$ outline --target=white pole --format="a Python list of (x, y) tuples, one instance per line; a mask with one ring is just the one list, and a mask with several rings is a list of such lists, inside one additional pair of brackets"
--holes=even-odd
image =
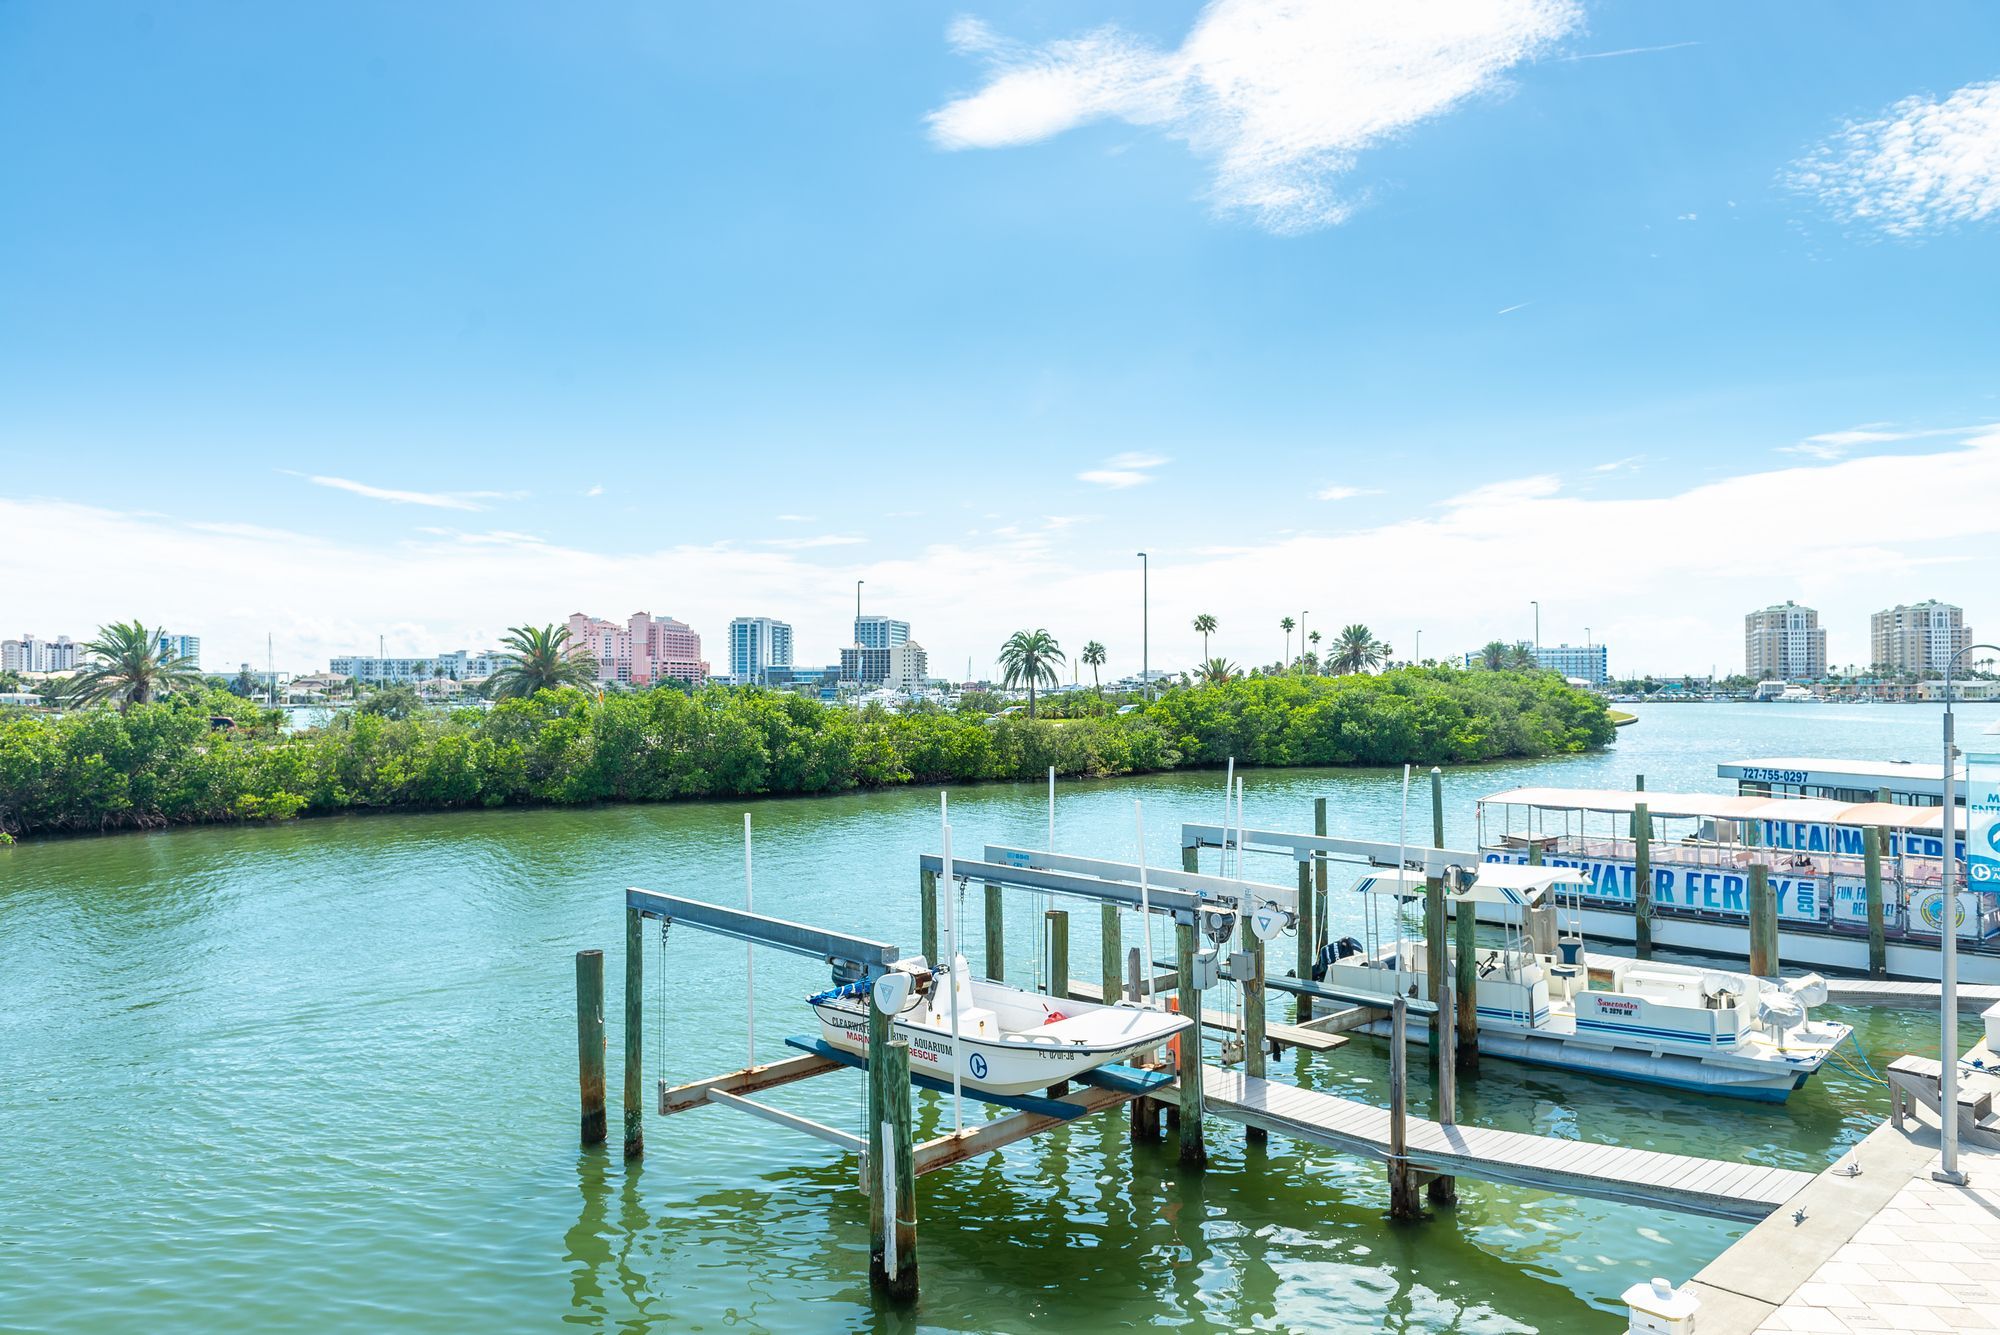
[(952, 1071), (954, 1135), (963, 1133), (962, 1082), (963, 1055), (960, 1051), (959, 1037), (960, 1033), (959, 1014), (960, 956), (958, 951), (951, 827), (948, 818), (948, 794), (940, 792), (943, 846), (942, 860), (945, 877), (945, 927), (953, 1057)]
[(892, 1148), (895, 1132), (891, 1122), (885, 1119), (880, 1125), (879, 1144), (882, 1148), (882, 1175), (884, 1211), (888, 1215), (884, 1251), (884, 1262), (887, 1278), (893, 1282), (898, 1276), (898, 1248), (896, 1244), (897, 1217), (895, 1164), (897, 1158)]
[[(748, 1066), (756, 1067), (754, 983), (754, 946), (746, 941), (746, 994), (748, 1018)], [(746, 901), (746, 911), (754, 911), (752, 848), (752, 815), (746, 811), (743, 818), (744, 838), (744, 866)]]
[(1399, 830), (1398, 890), (1391, 898), (1395, 919), (1397, 958), (1396, 967), (1399, 972), (1402, 967), (1403, 922), (1402, 915), (1404, 902), (1400, 892), (1407, 867), (1407, 806), (1412, 767), (1406, 762), (1403, 768)]
[(1142, 800), (1134, 799), (1135, 820), (1137, 828), (1139, 873), (1141, 892), (1141, 908), (1144, 943), (1142, 965), (1143, 999), (1150, 1004), (1153, 998), (1153, 942), (1148, 869), (1146, 865), (1145, 836)]
[[(1225, 801), (1223, 826), (1224, 836), (1218, 875), (1229, 876), (1230, 858), (1230, 846), (1234, 841), (1231, 836), (1232, 818), (1232, 801), (1235, 787), (1234, 758), (1232, 754), (1227, 761), (1224, 797)], [(1239, 843), (1236, 858), (1239, 878), (1241, 853)]]
[(1945, 688), (1945, 710), (1943, 720), (1943, 783), (1941, 896), (1940, 911), (1941, 949), (1941, 1119), (1942, 1142), (1941, 1167), (1937, 1179), (1960, 1185), (1966, 1180), (1958, 1168), (1957, 1067), (1960, 1053), (1957, 1038), (1956, 976), (1955, 807), (1955, 768), (1956, 752), (1948, 666)]
[(1048, 771), (1048, 832), (1047, 845), (1048, 851), (1055, 852), (1056, 787), (1056, 772), (1054, 766), (1049, 766)]

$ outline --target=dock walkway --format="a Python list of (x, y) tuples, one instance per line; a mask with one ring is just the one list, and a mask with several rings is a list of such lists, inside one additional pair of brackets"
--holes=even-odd
[[(1409, 1163), (1417, 1168), (1567, 1194), (1589, 1196), (1738, 1220), (1761, 1221), (1814, 1181), (1813, 1173), (1484, 1128), (1446, 1125), (1409, 1116), (1406, 1120)], [(1385, 1108), (1210, 1066), (1203, 1072), (1205, 1109), (1209, 1114), (1278, 1134), (1386, 1161), (1389, 1155), (1391, 1113)]]

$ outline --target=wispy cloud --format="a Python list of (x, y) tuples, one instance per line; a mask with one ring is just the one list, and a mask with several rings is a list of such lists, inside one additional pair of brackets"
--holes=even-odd
[(592, 498), (603, 495), (604, 491), (602, 484), (593, 484), (582, 493), (585, 497)]
[(1472, 509), (1554, 496), (1561, 490), (1561, 480), (1556, 474), (1538, 474), (1484, 485), (1448, 498), (1439, 504), (1448, 509)]
[(755, 545), (781, 550), (805, 550), (858, 545), (867, 542), (865, 535), (853, 534), (827, 534), (809, 537), (761, 539)]
[(1560, 62), (1573, 62), (1614, 58), (1684, 49), (1701, 45), (1696, 39), (1672, 43), (1612, 50), (1600, 52), (1577, 53), (1555, 58)]
[(1641, 466), (1647, 457), (1643, 455), (1632, 455), (1598, 464), (1593, 466), (1591, 471), (1597, 473), (1609, 473), (1630, 470), (1635, 470)]
[(1941, 102), (1926, 96), (1912, 96), (1896, 103), (1881, 118), (1848, 123), (1841, 132), (1790, 168), (1782, 179), (1793, 189), (1811, 196), (1842, 222), (1906, 239), (1965, 223), (1981, 222), (2000, 212), (2000, 80), (1969, 84)]
[(1920, 439), (1967, 436), (1986, 428), (1977, 426), (1919, 429), (1899, 429), (1888, 423), (1867, 423), (1854, 428), (1812, 435), (1793, 445), (1779, 447), (1779, 452), (1794, 454), (1825, 461), (1838, 460), (1859, 447)]
[(1152, 472), (1170, 462), (1167, 458), (1154, 454), (1138, 452), (1124, 452), (1106, 460), (1102, 467), (1081, 472), (1077, 476), (1080, 481), (1117, 490), (1140, 485), (1151, 480)]
[(425, 492), (376, 486), (347, 478), (299, 474), (293, 476), (304, 476), (311, 484), (390, 503), (463, 511), (480, 511), (489, 508), (484, 501), (519, 499), (526, 493), (486, 491), (450, 492)]
[(1211, 0), (1177, 49), (1167, 50), (1113, 25), (1038, 46), (1009, 41), (975, 18), (960, 18), (947, 30), (952, 46), (989, 66), (985, 86), (938, 109), (927, 117), (933, 141), (948, 149), (995, 148), (1033, 143), (1096, 120), (1115, 119), (1165, 132), (1213, 164), (1212, 199), (1223, 213), (1245, 215), (1267, 230), (1287, 235), (1339, 223), (1351, 214), (1355, 201), (1336, 192), (1335, 181), (1353, 168), (1360, 153), (1503, 83), (1508, 70), (1539, 55), (1582, 19), (1578, 0), (1349, 0), (1339, 5), (1286, 0)]
[(1534, 304), (1532, 300), (1529, 300), (1504, 307), (1494, 313), (1497, 315), (1505, 315), (1525, 308)]
[(1324, 502), (1335, 502), (1363, 496), (1381, 494), (1381, 489), (1365, 488), (1341, 484), (1336, 484), (1323, 487), (1315, 493), (1317, 499)]
[(814, 517), (802, 514), (787, 513), (774, 516), (778, 522), (795, 523), (813, 522)]

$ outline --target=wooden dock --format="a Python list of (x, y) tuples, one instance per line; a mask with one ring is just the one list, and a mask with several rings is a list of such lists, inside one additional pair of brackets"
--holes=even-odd
[[(1412, 1117), (1407, 1120), (1408, 1162), (1426, 1171), (1737, 1220), (1758, 1221), (1777, 1210), (1814, 1180), (1813, 1173), (1468, 1126), (1444, 1125)], [(1388, 1109), (1210, 1066), (1204, 1073), (1205, 1110), (1210, 1114), (1272, 1133), (1388, 1161), (1392, 1114)]]

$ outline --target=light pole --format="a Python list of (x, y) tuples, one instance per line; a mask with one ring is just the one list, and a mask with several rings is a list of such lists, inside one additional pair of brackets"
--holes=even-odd
[(1306, 625), (1307, 612), (1302, 610), (1299, 619), (1299, 628), (1301, 651), (1299, 659), (1301, 677), (1305, 675), (1304, 659), (1307, 652)]
[(854, 629), (856, 703), (858, 712), (861, 706), (862, 687), (864, 674), (860, 621), (861, 615), (863, 579), (856, 579), (856, 615)]
[(1978, 648), (2000, 652), (2000, 645), (1968, 644), (1948, 658), (1944, 674), (1942, 856), (1939, 909), (1941, 989), (1940, 1034), (1941, 1087), (1940, 1092), (1942, 1147), (1940, 1170), (1933, 1174), (1933, 1179), (1963, 1186), (1968, 1176), (1958, 1169), (1958, 1133), (1956, 1078), (1959, 1050), (1957, 1041), (1955, 843), (1956, 769), (1955, 720), (1952, 708), (1952, 674), (1960, 658)]
[(1531, 604), (1534, 610), (1534, 647), (1538, 652), (1540, 647), (1539, 632), (1539, 600), (1531, 600)]
[(1141, 551), (1136, 553), (1142, 564), (1142, 689), (1148, 702), (1152, 699), (1149, 671), (1149, 560), (1147, 552)]
[(1415, 648), (1413, 656), (1413, 665), (1420, 666), (1422, 662), (1421, 653), (1421, 628), (1416, 630), (1415, 639)]

